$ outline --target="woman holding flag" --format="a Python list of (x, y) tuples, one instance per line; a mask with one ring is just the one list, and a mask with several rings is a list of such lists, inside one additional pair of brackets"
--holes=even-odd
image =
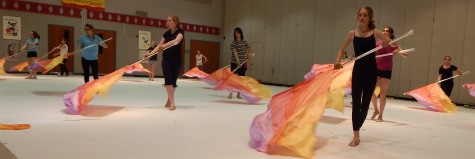
[[(437, 81), (443, 80), (449, 78), (453, 76), (453, 72), (455, 72), (459, 75), (462, 75), (462, 71), (456, 67), (457, 66), (451, 64), (451, 56), (445, 56), (444, 59), (444, 63), (439, 69), (439, 73)], [(448, 80), (441, 82), (440, 85), (445, 94), (449, 97), (450, 97), (453, 88), (454, 82), (453, 84), (453, 79), (448, 79)]]
[[(352, 74), (352, 97), (353, 105), (352, 112), (353, 134), (354, 135), (352, 140), (348, 145), (352, 147), (359, 145), (360, 141), (359, 131), (365, 120), (367, 115), (370, 102), (376, 85), (377, 77), (377, 67), (375, 54), (373, 53), (360, 59), (356, 60), (354, 66)], [(355, 30), (349, 32), (338, 54), (334, 65), (334, 69), (340, 69), (343, 67), (340, 61), (344, 52), (350, 43), (353, 42), (355, 56), (359, 56), (368, 51), (376, 48), (376, 38), (382, 40), (382, 46), (387, 46), (391, 40), (390, 38), (384, 35), (381, 31), (377, 30), (373, 19), (374, 17), (372, 8), (368, 6), (365, 6), (358, 9), (357, 16), (359, 27)]]
[[(68, 52), (69, 48), (67, 42), (68, 40), (66, 38), (62, 38), (61, 45), (53, 49), (59, 50), (59, 53), (56, 53), (55, 56), (64, 55), (66, 55)], [(62, 76), (64, 75), (65, 77), (69, 76), (69, 74), (68, 70), (66, 66), (67, 57), (64, 57), (64, 58), (61, 64), (60, 65), (60, 74), (57, 76)]]
[(99, 36), (95, 35), (94, 30), (94, 26), (90, 24), (86, 24), (84, 28), (85, 34), (87, 35), (82, 36), (80, 39), (80, 44), (81, 48), (83, 48), (94, 45), (96, 45), (92, 47), (87, 49), (82, 50), (82, 56), (81, 63), (83, 68), (84, 76), (84, 80), (86, 84), (89, 80), (90, 73), (92, 70), (92, 74), (94, 79), (98, 79), (98, 69), (99, 71), (98, 64), (98, 56), (99, 48), (97, 45), (103, 46), (101, 47), (106, 48), (108, 47)]
[[(386, 97), (387, 91), (392, 74), (393, 60), (393, 55), (389, 55), (391, 56), (376, 57), (377, 69), (377, 84), (380, 88), (380, 92), (379, 96), (380, 100), (380, 107), (378, 110), (376, 95), (373, 94), (372, 101), (374, 108), (374, 112), (371, 119), (375, 119), (376, 115), (379, 117), (375, 120), (378, 122), (382, 122), (383, 113), (386, 103)], [(403, 49), (397, 43), (393, 43), (377, 51), (375, 55), (383, 55), (390, 54), (399, 55), (404, 58), (408, 58), (408, 54), (404, 53), (398, 53)], [(388, 37), (392, 40), (395, 38), (394, 31), (393, 27), (388, 26), (383, 29), (383, 34)], [(376, 43), (377, 47), (382, 45), (382, 41)]]
[[(247, 61), (244, 65), (243, 63), (247, 60), (250, 55), (250, 47), (246, 40), (245, 42), (242, 29), (238, 27), (237, 26), (234, 30), (234, 40), (232, 44), (231, 45), (232, 55), (231, 70), (236, 72), (234, 73), (240, 76), (245, 76), (245, 74), (247, 70)], [(239, 92), (238, 91), (237, 96), (238, 99), (242, 99)], [(227, 98), (232, 99), (232, 93), (231, 92)]]
[[(27, 40), (25, 44), (22, 48), (21, 50), (27, 50), (28, 66), (29, 67), (31, 67), (34, 62), (36, 61), (37, 55), (37, 51), (39, 43), (40, 38), (39, 34), (35, 31), (32, 31), (30, 34), (30, 39)], [(29, 69), (29, 76), (24, 79), (37, 79), (36, 72), (34, 69)]]
[[(182, 66), (182, 59), (181, 55), (182, 51), (181, 50), (184, 38), (184, 31), (179, 27), (180, 23), (179, 18), (173, 15), (167, 18), (166, 26), (170, 29), (162, 35), (163, 36), (158, 46), (153, 49), (152, 53), (159, 52), (163, 51), (162, 60), (162, 68), (165, 80), (165, 86), (168, 97), (165, 107), (169, 108), (170, 112), (176, 109), (175, 104), (175, 100), (174, 96), (177, 85), (177, 80), (179, 72)], [(164, 48), (169, 48), (165, 50)]]

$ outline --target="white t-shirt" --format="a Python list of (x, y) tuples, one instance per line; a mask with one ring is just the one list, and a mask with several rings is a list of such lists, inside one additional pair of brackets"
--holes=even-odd
[[(66, 44), (64, 44), (64, 46), (60, 48), (60, 53), (59, 51), (60, 55), (64, 55), (68, 53), (68, 45)], [(64, 58), (67, 59), (67, 57)]]
[(202, 59), (203, 55), (201, 53), (200, 55), (196, 55), (196, 65), (200, 66), (204, 63), (202, 63)]

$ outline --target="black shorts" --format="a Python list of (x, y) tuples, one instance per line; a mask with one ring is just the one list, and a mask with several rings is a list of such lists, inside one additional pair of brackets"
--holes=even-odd
[(29, 51), (28, 50), (27, 55), (28, 58), (37, 57), (37, 52), (35, 51)]
[(392, 70), (389, 70), (381, 71), (379, 69), (377, 73), (378, 77), (382, 78), (391, 79), (392, 75)]
[(172, 85), (173, 87), (177, 87), (177, 81), (178, 75), (180, 71), (182, 64), (182, 62), (180, 61), (176, 61), (162, 60), (162, 67), (163, 73), (165, 80), (165, 86), (168, 85)]
[[(244, 66), (240, 67), (240, 68), (236, 70), (235, 74), (239, 75), (240, 76), (245, 76), (247, 70), (248, 69), (244, 67), (246, 66)], [(235, 70), (238, 66), (237, 63), (231, 63), (231, 71)]]
[(154, 54), (156, 55), (151, 56), (149, 60), (150, 61), (157, 61), (157, 57), (158, 59), (157, 54)]

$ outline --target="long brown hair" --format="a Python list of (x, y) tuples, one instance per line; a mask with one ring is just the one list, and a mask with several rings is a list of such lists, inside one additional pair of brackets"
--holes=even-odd
[(368, 26), (368, 28), (372, 30), (376, 28), (375, 23), (374, 25), (375, 21), (372, 19), (374, 18), (374, 14), (373, 9), (369, 6), (364, 6), (360, 8), (359, 7), (357, 14), (363, 9), (367, 10), (369, 17), (369, 21), (370, 19)]
[(395, 37), (394, 33), (394, 29), (392, 27), (389, 26), (385, 27), (385, 28), (389, 30), (390, 35), (390, 39), (394, 39)]

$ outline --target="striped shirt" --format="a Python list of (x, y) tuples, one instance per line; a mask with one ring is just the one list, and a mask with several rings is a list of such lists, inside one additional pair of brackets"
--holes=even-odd
[[(236, 49), (236, 51), (240, 61), (240, 63), (242, 63), (246, 60), (247, 56), (247, 49), (249, 49), (250, 48), (248, 43), (245, 41), (233, 41), (231, 45), (231, 49)], [(237, 63), (237, 61), (236, 56), (235, 58), (233, 51), (232, 54), (232, 63)]]

